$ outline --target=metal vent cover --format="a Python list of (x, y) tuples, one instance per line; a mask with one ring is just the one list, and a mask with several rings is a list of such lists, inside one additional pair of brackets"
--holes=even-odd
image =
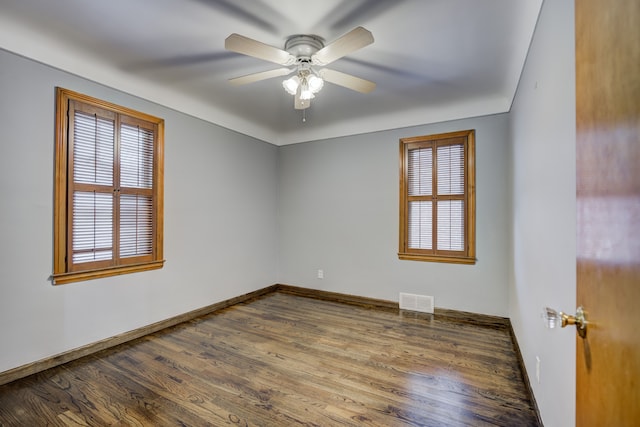
[(419, 295), (406, 293), (399, 293), (399, 308), (402, 310), (408, 310), (421, 312), (428, 313), (434, 313), (434, 297), (432, 296)]

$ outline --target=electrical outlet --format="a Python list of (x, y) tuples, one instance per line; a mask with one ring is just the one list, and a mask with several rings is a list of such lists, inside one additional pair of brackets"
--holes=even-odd
[(319, 279), (323, 279), (324, 277), (324, 273), (322, 269), (318, 269), (317, 272), (317, 278)]
[(536, 377), (537, 383), (540, 383), (540, 370), (541, 360), (539, 356), (536, 356)]

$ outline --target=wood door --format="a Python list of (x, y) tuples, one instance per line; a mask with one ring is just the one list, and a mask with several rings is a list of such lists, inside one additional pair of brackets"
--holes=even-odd
[(576, 0), (575, 4), (576, 22), (577, 206), (577, 303), (585, 308), (589, 323), (586, 339), (577, 338), (576, 421), (578, 426), (640, 426), (640, 135), (640, 0)]

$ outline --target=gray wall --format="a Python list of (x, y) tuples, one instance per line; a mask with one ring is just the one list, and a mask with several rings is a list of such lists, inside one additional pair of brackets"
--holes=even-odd
[[(176, 315), (267, 286), (277, 282), (276, 223), (277, 147), (105, 87), (0, 50), (0, 121), (2, 154), (0, 158), (0, 269), (0, 372)], [(52, 287), (47, 278), (52, 274), (54, 145), (54, 98), (56, 85), (165, 118), (165, 267), (159, 270)]]
[[(570, 426), (575, 424), (575, 330), (545, 329), (540, 317), (543, 305), (572, 313), (576, 306), (576, 268), (575, 103), (574, 1), (544, 1), (537, 27), (511, 113), (512, 165), (512, 186), (513, 210), (511, 216), (512, 260), (509, 281), (509, 312), (545, 426)], [(540, 383), (536, 378), (536, 356), (540, 356)]]
[[(487, 314), (507, 316), (508, 236), (509, 211), (508, 194), (508, 115), (504, 114), (286, 146), (280, 148), (279, 167), (279, 228), (280, 282), (324, 290), (397, 301), (399, 291), (435, 296), (435, 306)], [(399, 138), (460, 130), (476, 129), (477, 239), (477, 265), (464, 265), (398, 260)], [(317, 279), (317, 269), (324, 270), (324, 279)]]

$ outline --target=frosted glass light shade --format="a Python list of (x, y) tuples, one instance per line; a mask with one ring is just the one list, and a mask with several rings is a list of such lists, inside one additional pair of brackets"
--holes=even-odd
[(312, 93), (318, 93), (322, 88), (324, 83), (322, 78), (319, 77), (315, 75), (312, 75), (308, 77), (308, 81), (309, 91), (310, 89)]
[(296, 75), (295, 75), (283, 81), (283, 86), (287, 93), (291, 95), (295, 95), (297, 91), (297, 89), (300, 83), (300, 78)]

